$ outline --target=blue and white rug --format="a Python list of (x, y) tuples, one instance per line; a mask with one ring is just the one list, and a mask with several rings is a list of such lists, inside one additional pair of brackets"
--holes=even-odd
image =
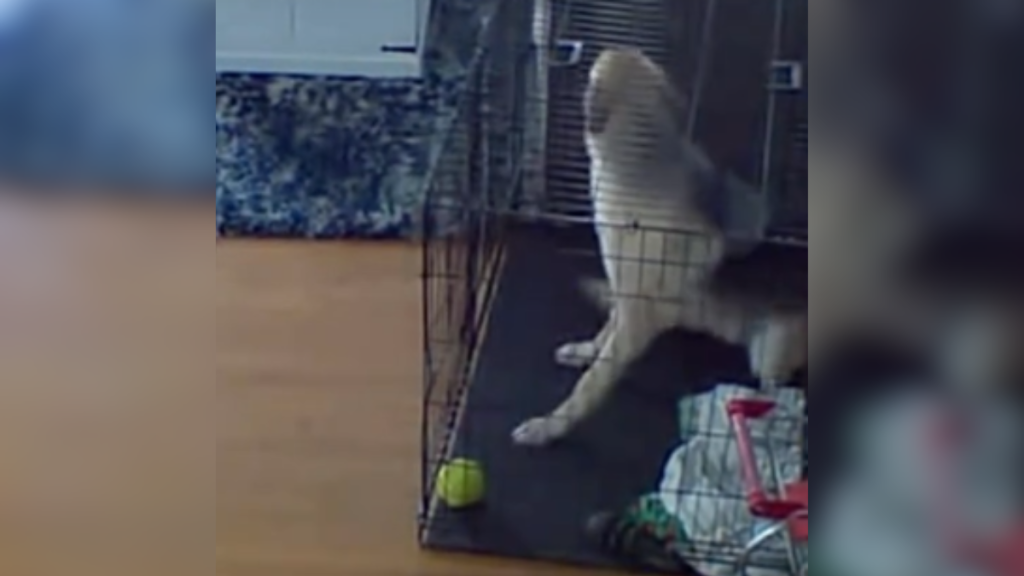
[(325, 238), (354, 237), (369, 238), (408, 237), (415, 229), (431, 155), (447, 121), (453, 116), (466, 67), (475, 47), (484, 14), (491, 2), (476, 0), (436, 0), (427, 46), (427, 76), (422, 79), (313, 78), (225, 75), (217, 77), (217, 228), (220, 235)]
[(437, 120), (449, 110), (458, 85), (414, 79), (368, 79), (225, 76), (217, 78), (217, 228), (221, 235), (242, 235), (329, 238), (352, 236), (365, 237), (394, 237), (407, 235), (414, 226), (413, 218), (419, 205)]

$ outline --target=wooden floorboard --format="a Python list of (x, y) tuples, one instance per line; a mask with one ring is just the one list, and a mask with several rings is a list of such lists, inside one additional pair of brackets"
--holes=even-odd
[(0, 573), (21, 576), (465, 576), (564, 575), (592, 573), (502, 560), (423, 553), (415, 543), (419, 451), (420, 321), (417, 249), (407, 245), (345, 243), (313, 244), (214, 240), (212, 206), (175, 210), (140, 207), (84, 206), (66, 208), (4, 200), (0, 202)]

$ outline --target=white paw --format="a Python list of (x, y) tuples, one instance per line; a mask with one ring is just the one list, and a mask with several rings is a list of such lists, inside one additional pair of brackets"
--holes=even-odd
[(514, 443), (523, 446), (544, 446), (563, 437), (569, 430), (568, 420), (547, 416), (530, 419), (520, 425), (513, 431), (512, 436)]
[(572, 342), (564, 344), (558, 347), (555, 353), (555, 359), (557, 363), (563, 366), (575, 368), (584, 368), (593, 363), (599, 352), (596, 345), (593, 341), (584, 341), (580, 342)]

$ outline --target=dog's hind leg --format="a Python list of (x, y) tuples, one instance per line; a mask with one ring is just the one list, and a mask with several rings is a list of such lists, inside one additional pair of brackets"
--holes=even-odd
[(602, 328), (593, 339), (566, 343), (557, 348), (555, 354), (556, 362), (563, 366), (578, 368), (584, 368), (589, 366), (596, 360), (614, 329), (617, 321), (615, 310), (613, 306), (609, 311), (607, 319)]
[(603, 326), (592, 339), (564, 343), (555, 350), (555, 359), (558, 364), (574, 368), (584, 368), (593, 364), (617, 323), (615, 307), (617, 287), (618, 270), (623, 264), (616, 260), (622, 256), (615, 251), (631, 250), (635, 252), (639, 249), (629, 244), (630, 238), (614, 226), (597, 226), (597, 233), (606, 279), (602, 281), (594, 279), (581, 281), (580, 290), (590, 303), (607, 312), (607, 317)]
[(514, 442), (521, 445), (542, 446), (563, 437), (579, 423), (592, 414), (597, 407), (602, 404), (620, 378), (625, 368), (644, 352), (657, 334), (656, 325), (646, 321), (646, 302), (639, 300), (628, 301), (622, 300), (614, 304), (616, 311), (615, 322), (610, 324), (607, 336), (598, 356), (577, 382), (569, 396), (557, 408), (547, 415), (528, 420), (515, 429), (512, 435)]
[(766, 319), (749, 341), (748, 350), (751, 371), (758, 379), (761, 385), (770, 388), (788, 383), (808, 361), (808, 342), (806, 316), (772, 316)]

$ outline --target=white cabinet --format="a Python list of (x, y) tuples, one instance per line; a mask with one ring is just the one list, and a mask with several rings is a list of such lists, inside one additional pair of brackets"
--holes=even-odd
[(216, 0), (216, 72), (235, 72), (370, 76), (375, 77), (416, 76), (420, 74), (422, 41), (430, 0)]

